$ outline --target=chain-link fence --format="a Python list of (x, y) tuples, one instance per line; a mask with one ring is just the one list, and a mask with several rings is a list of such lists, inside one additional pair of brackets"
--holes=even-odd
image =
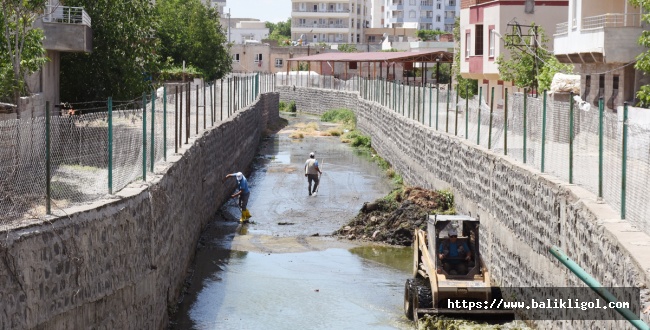
[(522, 93), (512, 93), (504, 100), (489, 104), (482, 100), (493, 100), (484, 91), (470, 99), (464, 99), (448, 85), (408, 85), (403, 82), (355, 77), (345, 82), (330, 76), (320, 76), (308, 78), (297, 76), (276, 81), (281, 85), (347, 90), (357, 92), (361, 98), (378, 103), (387, 108), (433, 129), (467, 139), (476, 144), (535, 167), (541, 171), (556, 176), (562, 180), (581, 186), (603, 199), (625, 219), (641, 230), (650, 234), (650, 222), (644, 216), (650, 208), (650, 192), (644, 188), (650, 185), (650, 128), (623, 120), (623, 115), (599, 109), (597, 104), (587, 111), (572, 105), (570, 96), (560, 102), (540, 94), (538, 97), (526, 96)]
[(64, 105), (61, 115), (51, 113), (49, 122), (45, 117), (16, 120), (0, 121), (0, 226), (8, 226), (27, 219), (40, 219), (50, 212), (56, 214), (57, 210), (98, 200), (116, 193), (132, 182), (139, 180), (147, 180), (159, 162), (166, 161), (167, 156), (177, 152), (205, 130), (219, 123), (254, 102), (259, 94), (274, 91), (275, 75), (254, 74), (250, 75), (233, 75), (213, 82), (167, 83), (156, 91), (130, 101), (111, 100)]

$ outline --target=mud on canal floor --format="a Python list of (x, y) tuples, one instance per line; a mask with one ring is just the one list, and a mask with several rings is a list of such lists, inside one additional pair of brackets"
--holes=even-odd
[[(252, 215), (250, 224), (241, 225), (238, 221), (240, 214), (234, 199), (227, 202), (202, 234), (191, 270), (186, 281), (186, 292), (170, 320), (170, 329), (411, 329), (415, 326), (403, 314), (403, 282), (411, 276), (412, 248), (375, 245), (338, 238), (332, 234), (355, 218), (363, 204), (387, 195), (393, 188), (383, 169), (334, 136), (321, 136), (335, 126), (321, 122), (317, 116), (284, 116), (289, 122), (282, 130), (265, 138), (250, 171), (232, 168), (227, 171), (243, 171), (247, 176), (251, 190), (249, 209)], [(323, 170), (321, 185), (316, 196), (308, 196), (306, 179), (303, 170), (304, 163), (313, 150)]]

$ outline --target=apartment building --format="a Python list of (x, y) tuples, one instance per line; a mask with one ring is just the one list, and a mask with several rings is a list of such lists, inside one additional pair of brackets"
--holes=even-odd
[[(501, 80), (496, 59), (502, 54), (507, 57), (502, 37), (512, 32), (512, 28), (507, 25), (512, 24), (518, 24), (522, 27), (523, 31), (527, 31), (526, 25), (534, 24), (543, 28), (550, 36), (558, 23), (567, 19), (568, 1), (564, 0), (523, 0), (519, 1), (505, 0), (462, 0), (460, 14), (460, 49), (461, 53), (460, 68), (461, 75), (465, 78), (476, 79), (484, 91), (483, 95), (489, 96), (490, 87), (495, 87), (495, 100), (502, 100), (505, 88), (509, 88), (512, 93), (512, 82)], [(552, 52), (552, 44), (547, 44), (547, 49)], [(486, 101), (490, 100), (486, 97)]]
[[(47, 0), (45, 14), (34, 23), (34, 27), (43, 29), (44, 33), (43, 46), (50, 61), (44, 64), (40, 71), (29, 77), (28, 82), (31, 93), (42, 94), (43, 101), (50, 102), (51, 106), (60, 104), (60, 57), (62, 52), (83, 52), (88, 53), (92, 52), (92, 36), (91, 19), (83, 7), (75, 7), (65, 6), (57, 0)], [(34, 117), (41, 114), (33, 114)]]
[[(283, 46), (274, 46), (264, 43), (245, 43), (241, 44), (234, 44), (229, 51), (233, 59), (232, 68), (233, 73), (252, 73), (256, 72), (267, 73), (278, 73), (287, 71), (287, 60), (294, 57), (313, 55), (320, 52), (324, 51), (324, 49), (314, 45), (281, 47)], [(315, 67), (310, 70), (321, 72)]]
[(215, 9), (219, 12), (219, 17), (225, 17), (223, 16), (224, 12), (224, 8), (226, 5), (226, 0), (204, 0), (205, 4)]
[(403, 27), (408, 28), (413, 28), (421, 30), (438, 30), (452, 33), (454, 25), (455, 19), (460, 13), (460, 5), (459, 0), (375, 0), (381, 7), (381, 17), (379, 22), (373, 22), (379, 26), (391, 28), (399, 28)]
[(291, 14), (292, 26), (291, 30), (292, 40), (296, 41), (300, 40), (303, 44), (308, 43), (317, 43), (321, 42), (330, 43), (341, 43), (352, 44), (365, 43), (364, 28), (370, 27), (371, 10), (372, 0), (292, 0), (292, 12)]
[(259, 42), (264, 39), (267, 39), (269, 35), (269, 28), (267, 28), (265, 22), (257, 21), (240, 21), (236, 23), (235, 28), (229, 28), (227, 32), (227, 36), (232, 43), (238, 44), (254, 42), (256, 41)]
[(606, 108), (615, 109), (622, 105), (624, 101), (634, 102), (636, 92), (643, 85), (650, 84), (650, 78), (634, 69), (635, 57), (646, 50), (638, 44), (639, 38), (646, 27), (641, 20), (642, 16), (641, 9), (630, 6), (626, 0), (574, 0), (569, 3), (568, 11), (564, 14), (562, 22), (557, 23), (554, 38), (554, 52), (557, 59), (564, 63), (573, 63), (581, 76), (581, 98), (597, 106), (599, 98), (603, 96)]

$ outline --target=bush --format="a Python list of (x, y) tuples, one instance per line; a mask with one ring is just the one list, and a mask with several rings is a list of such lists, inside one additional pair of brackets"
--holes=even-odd
[(341, 123), (346, 129), (353, 130), (356, 126), (356, 119), (355, 115), (351, 110), (347, 109), (336, 109), (325, 112), (321, 117), (321, 120), (327, 122)]
[(287, 102), (281, 101), (279, 103), (279, 111), (284, 112), (291, 112), (295, 113), (297, 108), (295, 102), (296, 101), (290, 101), (290, 103), (289, 104), (285, 103)]
[(288, 111), (291, 112), (295, 113), (297, 111), (297, 107), (296, 106), (295, 101), (292, 100), (289, 104), (289, 107)]

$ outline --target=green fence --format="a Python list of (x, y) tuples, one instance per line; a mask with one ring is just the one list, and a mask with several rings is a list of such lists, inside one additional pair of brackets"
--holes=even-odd
[(108, 100), (75, 104), (66, 104), (64, 110), (47, 105), (51, 115), (40, 118), (0, 121), (0, 226), (10, 226), (18, 222), (41, 219), (49, 213), (63, 216), (65, 208), (88, 203), (104, 198), (110, 198), (131, 182), (150, 180), (156, 165), (188, 145), (193, 138), (253, 103), (259, 94), (273, 91), (275, 84), (274, 75), (251, 74), (247, 75), (234, 75), (213, 82), (169, 83), (156, 90), (129, 101)]

